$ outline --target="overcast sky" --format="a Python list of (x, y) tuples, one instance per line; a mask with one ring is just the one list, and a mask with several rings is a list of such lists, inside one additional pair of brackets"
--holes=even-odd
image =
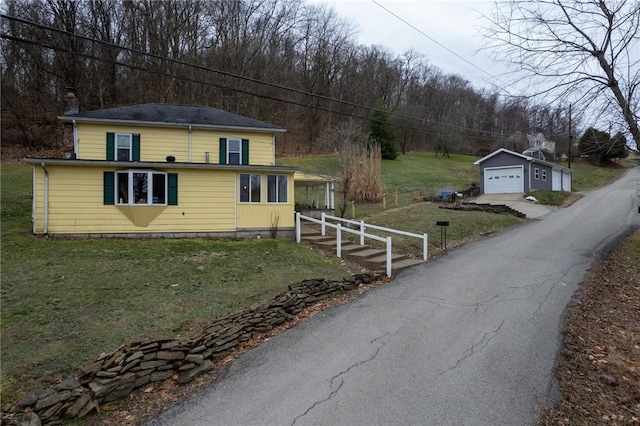
[[(410, 49), (416, 50), (424, 55), (432, 65), (439, 67), (446, 73), (460, 75), (471, 82), (477, 88), (490, 88), (490, 81), (496, 81), (490, 75), (500, 78), (505, 69), (492, 61), (489, 56), (489, 52), (480, 50), (483, 45), (483, 39), (478, 33), (478, 27), (482, 25), (482, 14), (491, 15), (493, 2), (484, 0), (376, 0), (377, 4), (371, 0), (313, 0), (312, 3), (325, 3), (332, 6), (341, 17), (351, 21), (358, 30), (357, 38), (361, 44), (385, 46), (397, 54), (401, 54)], [(452, 53), (440, 45), (444, 46), (456, 54)]]

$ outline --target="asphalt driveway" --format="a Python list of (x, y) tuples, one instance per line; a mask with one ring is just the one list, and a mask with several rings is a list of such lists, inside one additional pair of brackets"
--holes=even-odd
[(321, 424), (332, 425), (413, 424), (436, 425), (532, 425), (539, 409), (558, 396), (553, 370), (560, 343), (564, 309), (594, 257), (634, 227), (640, 226), (636, 194), (640, 188), (640, 169), (636, 168), (614, 184), (590, 193), (569, 208), (552, 211), (542, 221), (532, 221), (504, 233), (464, 247), (434, 261), (401, 272), (394, 281), (349, 304), (333, 308), (267, 342), (238, 358), (223, 381), (153, 420), (149, 425), (300, 425)]

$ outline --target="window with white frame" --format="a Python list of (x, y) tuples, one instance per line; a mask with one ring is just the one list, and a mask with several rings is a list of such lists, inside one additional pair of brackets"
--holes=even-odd
[(267, 202), (272, 203), (287, 203), (288, 199), (288, 175), (267, 175)]
[(542, 169), (544, 170), (541, 171), (542, 181), (546, 181), (547, 173), (546, 175), (546, 170)]
[(262, 176), (259, 174), (240, 174), (240, 202), (257, 203), (261, 203), (261, 180)]
[(227, 139), (227, 159), (226, 164), (235, 165), (241, 164), (241, 139)]
[(115, 134), (116, 142), (116, 161), (132, 161), (132, 155), (133, 151), (132, 142), (132, 134)]
[(539, 168), (534, 168), (534, 178), (537, 180), (539, 180)]
[(168, 187), (167, 180), (167, 173), (154, 171), (133, 170), (115, 172), (116, 190), (115, 205), (167, 205), (167, 191)]

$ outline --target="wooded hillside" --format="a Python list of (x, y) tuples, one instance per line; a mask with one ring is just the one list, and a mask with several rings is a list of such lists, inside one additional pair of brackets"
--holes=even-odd
[(2, 8), (2, 147), (19, 145), (33, 149), (53, 148), (59, 143), (57, 117), (65, 111), (62, 100), (68, 86), (75, 88), (82, 111), (153, 102), (208, 105), (285, 127), (289, 131), (278, 140), (278, 154), (327, 152), (320, 136), (343, 121), (354, 119), (365, 126), (376, 104), (386, 108), (397, 131), (398, 151), (445, 149), (449, 152), (481, 155), (499, 146), (522, 150), (527, 144), (513, 133), (541, 132), (557, 142), (557, 153), (566, 147), (568, 122), (565, 111), (534, 104), (525, 99), (501, 97), (498, 91), (478, 90), (462, 77), (446, 73), (414, 50), (398, 55), (381, 46), (360, 45), (354, 28), (330, 7), (306, 4), (298, 0), (228, 0), (210, 1), (100, 0), (84, 1), (62, 0), (4, 0)]

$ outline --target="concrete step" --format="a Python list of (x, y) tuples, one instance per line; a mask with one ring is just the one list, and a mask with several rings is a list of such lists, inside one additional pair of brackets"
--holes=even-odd
[[(386, 271), (386, 251), (382, 249), (375, 249), (365, 245), (362, 246), (350, 240), (343, 239), (341, 251), (343, 257), (361, 265), (366, 268), (375, 271)], [(329, 234), (322, 236), (318, 230), (307, 228), (307, 233), (301, 233), (302, 240), (324, 250), (330, 250), (335, 253), (336, 251), (336, 237)], [(401, 270), (413, 266), (424, 263), (424, 261), (412, 259), (405, 255), (392, 253), (392, 274), (394, 275)]]
[(331, 236), (323, 236), (319, 234), (315, 235), (301, 236), (301, 238), (313, 244), (317, 244), (331, 242), (335, 245), (335, 238)]
[(410, 267), (425, 263), (425, 261), (416, 259), (411, 259), (407, 258), (407, 259), (400, 260), (396, 262), (392, 262), (392, 275), (396, 275), (399, 271)]

